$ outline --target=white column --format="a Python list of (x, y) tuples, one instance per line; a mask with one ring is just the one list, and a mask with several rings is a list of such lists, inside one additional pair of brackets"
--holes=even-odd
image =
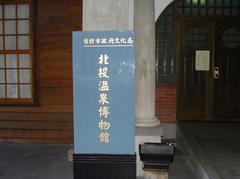
[(87, 31), (88, 30), (107, 30), (105, 31), (116, 30), (122, 31), (129, 30), (133, 30), (133, 12), (134, 0), (83, 0), (83, 30)]
[(136, 33), (136, 126), (142, 126), (146, 127), (155, 126), (160, 124), (159, 120), (155, 116), (155, 11), (154, 0), (135, 0), (134, 7), (134, 29)]

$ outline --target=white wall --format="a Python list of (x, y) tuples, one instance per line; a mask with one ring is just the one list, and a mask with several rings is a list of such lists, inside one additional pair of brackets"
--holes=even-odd
[(133, 30), (133, 21), (134, 15), (133, 17), (134, 0), (117, 0), (119, 1), (113, 0), (83, 0), (83, 30)]
[(175, 0), (155, 0), (155, 22), (157, 20), (159, 16), (163, 11), (170, 3), (174, 1)]
[[(123, 0), (119, 1), (111, 0), (83, 0), (83, 30), (132, 30), (133, 28), (133, 13), (134, 9), (133, 7), (134, 1), (138, 1), (136, 0)], [(174, 0), (155, 0), (155, 21), (156, 21), (165, 8)]]

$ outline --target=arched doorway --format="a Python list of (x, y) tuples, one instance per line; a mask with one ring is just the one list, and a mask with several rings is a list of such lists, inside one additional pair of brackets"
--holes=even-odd
[(240, 66), (240, 26), (239, 22), (240, 12), (240, 2), (237, 0), (176, 0), (168, 6), (158, 19), (156, 23), (156, 54), (157, 58), (156, 63), (157, 70), (156, 80), (159, 85), (164, 84), (169, 84), (176, 85), (177, 89), (177, 120), (209, 120), (213, 121), (224, 120), (240, 120), (240, 79), (238, 73)]

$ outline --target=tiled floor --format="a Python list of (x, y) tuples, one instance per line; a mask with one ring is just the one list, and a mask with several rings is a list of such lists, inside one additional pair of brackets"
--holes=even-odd
[[(240, 179), (240, 123), (181, 123), (180, 126), (182, 132), (186, 138), (196, 157), (202, 165), (204, 169), (209, 176), (210, 179)], [(67, 156), (68, 150), (73, 146), (67, 145), (35, 145), (13, 144), (0, 144), (0, 179), (73, 179), (72, 162), (67, 161)], [(174, 163), (170, 166), (169, 175), (169, 179), (197, 179), (194, 169), (194, 166), (187, 157), (189, 152), (184, 149), (184, 154), (181, 147), (181, 143), (177, 143), (177, 149)], [(198, 179), (204, 179), (208, 177), (201, 177)]]
[[(189, 122), (185, 122), (179, 124), (181, 132), (187, 140), (195, 155), (204, 169), (208, 175), (210, 179), (240, 179), (240, 123), (228, 123), (224, 122), (218, 123)], [(188, 149), (186, 149), (185, 153), (189, 153)]]
[[(0, 144), (0, 179), (73, 179), (72, 162), (67, 161), (67, 156), (68, 150), (73, 146), (67, 145), (34, 145), (12, 144)], [(177, 149), (175, 158), (174, 162), (171, 166), (169, 172), (169, 179), (196, 179), (196, 178), (188, 162), (181, 151), (182, 150)]]
[(20, 145), (14, 144), (0, 144), (0, 179), (69, 179), (73, 178), (72, 169), (72, 163), (67, 160), (67, 155), (68, 149), (72, 146), (64, 145), (26, 145), (18, 144)]
[(196, 176), (190, 163), (186, 157), (183, 153), (182, 150), (177, 147), (176, 154), (174, 159), (174, 163), (170, 165), (169, 174), (169, 179), (197, 179), (197, 176)]

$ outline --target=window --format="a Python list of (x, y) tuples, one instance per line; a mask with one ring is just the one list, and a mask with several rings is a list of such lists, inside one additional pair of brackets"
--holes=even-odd
[(237, 48), (240, 46), (240, 33), (237, 29), (231, 28), (230, 29), (226, 29), (223, 34), (222, 41), (225, 47), (230, 49)]
[(240, 12), (240, 1), (238, 0), (179, 0), (174, 4), (176, 8), (176, 11), (177, 15), (189, 15), (212, 16), (230, 16), (230, 15), (234, 16), (238, 16)]
[(173, 29), (173, 13), (172, 15), (173, 8), (169, 7), (169, 8), (165, 10), (164, 15), (160, 16), (156, 23), (156, 83), (159, 85), (164, 84), (171, 85), (175, 83), (175, 72), (174, 55), (174, 51), (173, 44), (174, 46)]
[(29, 3), (13, 4), (15, 3), (8, 3), (10, 1), (5, 1), (6, 3), (0, 3), (0, 100), (2, 104), (7, 103), (27, 103), (33, 101), (33, 80), (32, 69), (33, 63), (32, 58), (33, 54), (32, 45), (32, 33), (31, 29), (32, 24), (31, 9), (31, 4)]

